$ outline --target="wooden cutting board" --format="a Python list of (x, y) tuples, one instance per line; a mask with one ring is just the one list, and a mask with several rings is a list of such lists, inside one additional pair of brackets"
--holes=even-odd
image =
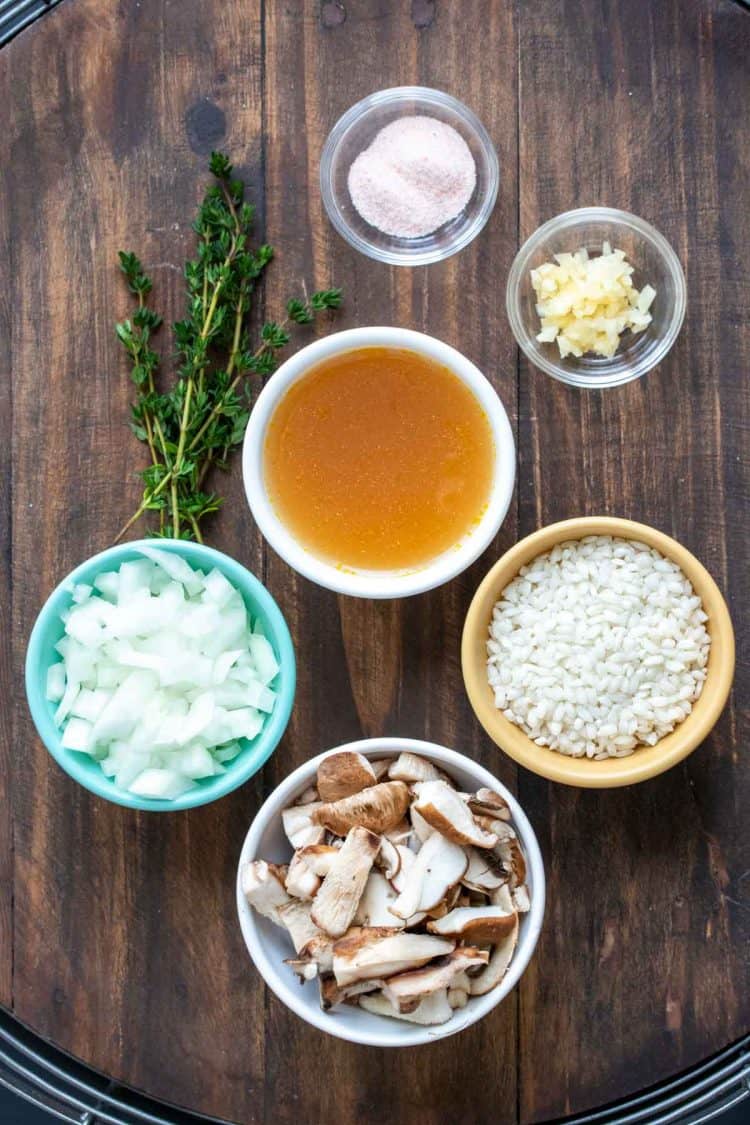
[[(747, 614), (748, 603), (750, 183), (750, 15), (728, 0), (466, 0), (462, 3), (396, 0), (66, 0), (0, 51), (2, 103), (0, 250), (1, 419), (0, 594), (3, 693), (0, 786), (0, 1001), (40, 1034), (118, 1079), (196, 1110), (244, 1123), (529, 1123), (605, 1103), (680, 1071), (747, 1032), (750, 907)], [(142, 451), (126, 428), (131, 385), (112, 329), (129, 305), (115, 262), (119, 247), (136, 249), (155, 279), (155, 301), (173, 318), (182, 312), (181, 264), (192, 244), (190, 225), (214, 147), (226, 149), (251, 184), (265, 236), (279, 250), (260, 301), (270, 316), (301, 283), (344, 285), (347, 302), (335, 325), (399, 324), (430, 332), (465, 352), (491, 379), (518, 429), (519, 471), (516, 500), (497, 540), (472, 569), (439, 591), (396, 604), (342, 600), (294, 575), (262, 542), (244, 505), (238, 464), (221, 484), (228, 501), (209, 538), (265, 580), (291, 625), (299, 658), (299, 691), (290, 730), (260, 777), (215, 805), (175, 815), (139, 814), (100, 802), (63, 775), (36, 739), (24, 702), (21, 673), (28, 631), (49, 589), (77, 562), (109, 543), (136, 503)], [(550, 879), (547, 919), (536, 956), (516, 992), (486, 1020), (454, 1039), (401, 1054), (349, 1046), (305, 1026), (264, 989), (247, 958), (233, 911), (233, 877), (243, 834), (265, 794), (302, 760), (341, 741), (382, 733), (428, 737), (476, 757), (516, 790), (539, 835)], [(641, 519), (677, 537), (704, 561), (728, 596), (738, 634), (739, 661), (733, 698), (711, 739), (681, 767), (633, 790), (567, 790), (518, 770), (483, 735), (462, 692), (458, 647), (464, 612), (484, 571), (516, 538), (553, 519), (600, 512)], [(519, 359), (504, 313), (505, 278), (518, 246), (544, 219), (584, 203), (620, 206), (644, 216), (668, 236), (686, 268), (690, 308), (679, 342), (660, 370), (620, 390), (586, 394), (557, 384)], [(499, 150), (502, 180), (497, 208), (482, 235), (458, 257), (423, 270), (390, 269), (359, 256), (334, 233), (323, 215), (317, 182), (319, 153), (328, 129), (351, 103), (376, 89), (410, 82), (440, 87), (466, 101), (483, 119)]]

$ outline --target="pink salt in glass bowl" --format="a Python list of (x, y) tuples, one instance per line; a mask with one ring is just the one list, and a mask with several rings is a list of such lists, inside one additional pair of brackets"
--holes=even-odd
[[(497, 154), (487, 131), (473, 112), (452, 96), (441, 91), (422, 87), (399, 87), (374, 93), (352, 106), (335, 124), (324, 145), (320, 166), (320, 180), (323, 202), (331, 222), (342, 237), (363, 254), (389, 264), (411, 266), (424, 265), (445, 259), (467, 246), (484, 227), (495, 205), (499, 186), (499, 164)], [(467, 205), (459, 214), (429, 234), (414, 238), (400, 238), (386, 234), (365, 221), (354, 206), (348, 188), (348, 174), (354, 160), (385, 126), (404, 116), (428, 116), (454, 128), (468, 145), (476, 165), (476, 185)]]

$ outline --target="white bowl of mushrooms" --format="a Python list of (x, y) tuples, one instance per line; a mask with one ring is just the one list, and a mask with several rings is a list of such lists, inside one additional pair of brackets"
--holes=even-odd
[(346, 1040), (374, 1046), (411, 1046), (453, 1034), (480, 1020), (512, 990), (533, 955), (544, 915), (545, 883), (541, 853), (531, 825), (512, 794), (485, 769), (464, 756), (436, 744), (404, 738), (377, 738), (347, 744), (304, 763), (276, 788), (258, 812), (244, 841), (237, 876), (237, 901), (240, 924), (250, 956), (269, 987), (297, 1015), (322, 1030)]

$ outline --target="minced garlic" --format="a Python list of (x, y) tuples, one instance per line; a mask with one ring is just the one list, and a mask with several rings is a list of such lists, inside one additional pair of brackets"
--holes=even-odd
[(633, 267), (628, 263), (624, 250), (614, 249), (605, 241), (600, 256), (590, 258), (585, 247), (574, 253), (554, 254), (554, 262), (548, 262), (531, 271), (531, 281), (537, 297), (537, 312), (541, 319), (541, 330), (536, 339), (540, 342), (556, 341), (562, 358), (590, 353), (609, 358), (615, 354), (622, 334), (628, 329), (634, 333), (642, 332), (651, 322), (650, 308), (657, 291), (648, 284), (639, 292), (632, 283)]

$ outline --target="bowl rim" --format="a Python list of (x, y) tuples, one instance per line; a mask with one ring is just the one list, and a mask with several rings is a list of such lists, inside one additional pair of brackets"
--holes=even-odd
[[(399, 86), (376, 91), (357, 101), (340, 116), (329, 132), (321, 152), (319, 175), (321, 195), (326, 213), (335, 230), (354, 248), (371, 259), (397, 266), (416, 266), (427, 265), (444, 260), (463, 249), (481, 232), (494, 208), (499, 190), (500, 169), (497, 151), (486, 128), (473, 110), (451, 94), (435, 88), (418, 86)], [(475, 216), (458, 237), (442, 246), (428, 250), (406, 246), (397, 249), (378, 246), (353, 230), (340, 209), (332, 185), (332, 166), (339, 146), (351, 127), (374, 110), (408, 100), (421, 102), (436, 109), (448, 109), (455, 113), (475, 136), (487, 160), (489, 184)]]
[[(638, 783), (659, 775), (687, 757), (707, 736), (720, 716), (732, 687), (735, 658), (734, 633), (727, 605), (714, 579), (699, 560), (675, 539), (648, 525), (618, 517), (577, 517), (550, 524), (521, 539), (491, 567), (476, 590), (465, 619), (461, 645), (461, 662), (465, 688), (476, 717), (495, 744), (518, 764), (551, 781), (587, 788), (610, 788)], [(641, 747), (628, 757), (599, 760), (572, 757), (536, 744), (496, 708), (486, 676), (486, 639), (493, 606), (501, 592), (522, 566), (560, 542), (580, 539), (589, 535), (608, 535), (645, 542), (679, 565), (702, 600), (711, 639), (707, 677), (700, 696), (689, 716), (653, 747)]]
[[(504, 404), (488, 379), (471, 360), (451, 346), (427, 334), (391, 326), (371, 326), (344, 330), (313, 341), (285, 361), (267, 382), (256, 401), (246, 429), (242, 453), (242, 473), (248, 505), (261, 532), (273, 549), (291, 568), (318, 585), (341, 594), (372, 599), (397, 598), (422, 593), (450, 581), (472, 564), (494, 539), (506, 517), (515, 489), (516, 457), (514, 436)], [(454, 546), (423, 566), (402, 571), (367, 571), (335, 565), (319, 558), (302, 546), (276, 513), (264, 486), (263, 455), (267, 427), (279, 401), (293, 383), (304, 377), (311, 367), (330, 356), (367, 346), (413, 350), (446, 366), (474, 393), (486, 415), (494, 436), (495, 458), (492, 487), (486, 510), (473, 528)]]
[[(266, 587), (238, 561), (212, 547), (190, 541), (151, 538), (128, 541), (107, 548), (82, 561), (59, 582), (45, 600), (37, 615), (28, 640), (24, 670), (26, 695), (31, 717), (38, 735), (50, 755), (71, 778), (95, 795), (123, 807), (152, 812), (175, 812), (208, 804), (232, 792), (257, 773), (276, 748), (288, 725), (296, 690), (296, 660), (290, 631), (281, 610)], [(101, 777), (85, 768), (87, 760), (62, 747), (60, 733), (49, 712), (41, 671), (46, 651), (44, 636), (48, 621), (70, 603), (72, 585), (85, 581), (95, 573), (119, 565), (145, 545), (183, 555), (191, 565), (209, 564), (220, 569), (239, 590), (244, 600), (258, 610), (269, 629), (269, 637), (285, 672), (274, 709), (268, 721), (256, 738), (227, 768), (226, 772), (213, 778), (210, 785), (198, 785), (173, 800), (142, 798), (120, 788), (101, 771)]]
[[(687, 289), (684, 271), (679, 258), (669, 241), (649, 222), (634, 214), (617, 208), (595, 206), (575, 208), (562, 213), (544, 222), (524, 241), (513, 260), (506, 284), (506, 312), (517, 345), (534, 366), (559, 381), (580, 389), (603, 390), (624, 385), (646, 374), (661, 363), (673, 346), (683, 325), (687, 304)], [(663, 259), (674, 281), (675, 299), (667, 329), (653, 351), (635, 362), (624, 371), (607, 373), (606, 363), (597, 373), (587, 374), (568, 370), (549, 356), (525, 330), (520, 314), (520, 292), (527, 273), (529, 260), (541, 242), (547, 237), (558, 232), (573, 229), (581, 222), (603, 221), (633, 229), (652, 244)]]
[[(544, 921), (546, 889), (544, 864), (536, 834), (516, 797), (485, 767), (456, 751), (432, 742), (412, 738), (384, 736), (353, 741), (332, 748), (308, 760), (294, 770), (273, 790), (255, 815), (244, 839), (238, 862), (235, 888), (238, 917), (244, 941), (251, 960), (267, 985), (286, 1006), (307, 1023), (329, 1034), (350, 1042), (379, 1047), (401, 1047), (433, 1042), (457, 1033), (482, 1019), (513, 990), (532, 958)], [(507, 800), (526, 857), (532, 890), (530, 909), (511, 964), (499, 986), (483, 996), (472, 997), (467, 1008), (457, 1011), (445, 1025), (427, 1027), (384, 1021), (391, 1031), (397, 1026), (400, 1033), (396, 1037), (377, 1031), (384, 1017), (371, 1016), (375, 1022), (373, 1033), (346, 1030), (316, 1005), (306, 1005), (301, 999), (301, 990), (285, 981), (277, 965), (266, 955), (259, 935), (255, 913), (246, 902), (241, 885), (241, 871), (246, 862), (258, 858), (257, 849), (267, 826), (294, 797), (305, 789), (323, 758), (342, 751), (358, 752), (373, 760), (396, 752), (409, 751), (440, 763), (448, 773), (454, 768), (470, 772), (481, 786), (493, 787)]]

